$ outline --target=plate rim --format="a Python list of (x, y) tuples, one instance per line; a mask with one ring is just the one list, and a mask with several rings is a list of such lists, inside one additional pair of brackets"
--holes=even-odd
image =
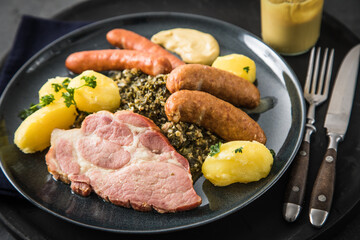
[(289, 158), (281, 170), (272, 181), (267, 184), (258, 192), (249, 199), (242, 205), (231, 208), (226, 211), (211, 218), (198, 222), (180, 225), (181, 226), (163, 228), (154, 230), (131, 230), (117, 229), (102, 227), (81, 222), (62, 215), (52, 210), (47, 208), (37, 201), (31, 198), (12, 178), (7, 171), (7, 166), (4, 166), (1, 157), (0, 160), (0, 166), (4, 173), (4, 174), (17, 191), (29, 201), (39, 208), (60, 218), (75, 224), (93, 229), (119, 233), (137, 233), (141, 234), (152, 233), (160, 233), (186, 229), (203, 225), (220, 219), (241, 209), (254, 201), (266, 192), (280, 179), (292, 162), (300, 146), (304, 132), (306, 115), (305, 114), (306, 105), (303, 96), (301, 85), (295, 73), (291, 67), (280, 54), (279, 54), (266, 44), (257, 36), (243, 28), (234, 24), (215, 18), (192, 13), (174, 12), (163, 11), (159, 12), (152, 12), (131, 13), (108, 18), (90, 23), (72, 31), (56, 39), (45, 46), (24, 63), (11, 79), (4, 90), (0, 98), (0, 106), (2, 106), (4, 100), (9, 90), (21, 73), (27, 68), (40, 56), (58, 43), (74, 35), (78, 35), (84, 32), (88, 31), (101, 25), (115, 21), (132, 18), (159, 17), (176, 17), (197, 19), (202, 20), (219, 23), (241, 31), (262, 42), (275, 55), (280, 59), (292, 76), (290, 76), (299, 96), (300, 104), (300, 114), (302, 118), (300, 120), (300, 134), (296, 140), (295, 148), (293, 150)]

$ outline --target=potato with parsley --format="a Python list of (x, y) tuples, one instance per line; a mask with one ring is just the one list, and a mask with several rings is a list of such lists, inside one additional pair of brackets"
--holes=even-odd
[(18, 128), (15, 133), (14, 139), (14, 143), (25, 153), (32, 153), (46, 149), (50, 144), (50, 140), (52, 131), (56, 128), (65, 129), (69, 129), (74, 122), (77, 115), (76, 109), (74, 105), (68, 107), (62, 102), (59, 101), (55, 102), (55, 101), (41, 108), (30, 115), (24, 120)]
[[(119, 89), (115, 81), (104, 75), (94, 71), (89, 70), (84, 72), (78, 76), (72, 79), (67, 88), (72, 88), (76, 89), (74, 93), (74, 98), (76, 105), (79, 110), (91, 113), (103, 110), (113, 111), (120, 107), (120, 96)], [(88, 86), (84, 86), (86, 83), (86, 79), (92, 79), (96, 81), (96, 87), (93, 88)]]
[(220, 56), (216, 58), (212, 65), (212, 67), (213, 67), (227, 71), (228, 71), (253, 83), (255, 81), (256, 77), (256, 66), (254, 61), (248, 57), (244, 55), (240, 54), (229, 54), (231, 55)]
[(56, 77), (48, 80), (39, 90), (39, 103), (35, 105), (30, 106), (30, 108), (21, 112), (20, 117), (24, 120), (15, 132), (14, 139), (14, 143), (25, 153), (32, 153), (43, 150), (49, 146), (50, 146), (50, 140), (52, 131), (56, 128), (64, 129), (68, 129), (72, 126), (78, 114), (74, 105), (66, 106), (62, 94), (67, 91), (63, 88), (59, 89), (59, 91), (55, 91), (54, 84), (60, 86), (66, 82), (69, 82), (71, 79), (64, 77)]
[(273, 164), (273, 156), (270, 150), (264, 145), (255, 141), (233, 141), (222, 144), (220, 143), (216, 145), (212, 146), (210, 155), (205, 160), (202, 167), (203, 176), (216, 186), (226, 186), (236, 182), (247, 183), (257, 181), (268, 176), (269, 173)]

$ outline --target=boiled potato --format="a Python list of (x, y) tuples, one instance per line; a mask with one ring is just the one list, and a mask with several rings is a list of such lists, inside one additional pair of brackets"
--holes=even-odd
[[(96, 112), (102, 110), (115, 111), (120, 105), (120, 96), (119, 89), (115, 81), (104, 75), (91, 70), (88, 70), (73, 79), (69, 84), (68, 88), (75, 88), (82, 87), (75, 90), (74, 97), (77, 107), (79, 110), (87, 112)], [(92, 88), (88, 86), (80, 87), (85, 84), (85, 80), (81, 77), (90, 77), (95, 76), (97, 84), (95, 88)]]
[(254, 61), (248, 57), (240, 54), (229, 54), (231, 55), (222, 56), (218, 57), (213, 63), (212, 66), (220, 69), (228, 71), (253, 83), (255, 81), (256, 77), (256, 66)]
[(25, 153), (32, 153), (43, 150), (49, 146), (50, 146), (50, 140), (52, 131), (56, 128), (65, 129), (69, 129), (74, 122), (77, 115), (76, 109), (74, 105), (70, 106), (69, 108), (62, 102), (54, 102), (44, 107), (43, 107), (32, 114), (25, 119), (18, 128), (15, 133), (14, 139), (14, 143)]
[(62, 96), (62, 93), (66, 91), (63, 89), (62, 88), (59, 92), (55, 92), (54, 88), (53, 88), (52, 84), (59, 84), (61, 85), (64, 80), (68, 78), (64, 77), (56, 77), (50, 79), (40, 88), (39, 93), (39, 100), (41, 100), (41, 96), (42, 97), (46, 95), (53, 94), (55, 99), (55, 101), (64, 101), (61, 96)]
[(269, 149), (268, 149), (261, 143), (254, 141), (232, 141), (221, 145), (218, 153), (212, 156), (208, 156), (203, 163), (202, 170), (204, 177), (217, 186), (225, 186), (236, 182), (245, 183), (256, 181), (266, 177), (270, 172), (273, 162), (273, 157)]

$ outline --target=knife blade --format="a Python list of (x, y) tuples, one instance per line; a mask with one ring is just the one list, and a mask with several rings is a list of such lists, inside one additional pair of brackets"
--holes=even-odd
[(354, 94), (356, 87), (360, 55), (360, 44), (358, 44), (349, 51), (342, 62), (336, 78), (324, 123), (329, 141), (327, 149), (318, 172), (311, 195), (309, 209), (309, 215), (311, 224), (316, 227), (321, 227), (325, 222), (329, 214), (332, 202), (335, 179), (335, 168), (336, 164), (338, 143), (343, 140), (347, 130), (350, 118)]

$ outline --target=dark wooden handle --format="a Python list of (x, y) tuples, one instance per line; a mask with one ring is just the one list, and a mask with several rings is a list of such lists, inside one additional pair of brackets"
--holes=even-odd
[(310, 209), (317, 209), (329, 212), (330, 210), (333, 196), (335, 179), (335, 170), (337, 154), (336, 150), (330, 147), (326, 152), (326, 153), (322, 162), (316, 179), (313, 188), (310, 200)]
[(303, 202), (305, 191), (307, 175), (309, 162), (310, 143), (306, 141), (303, 141), (297, 154), (292, 165), (291, 173), (290, 174), (290, 178), (285, 191), (285, 196), (284, 203), (292, 203), (301, 206)]

